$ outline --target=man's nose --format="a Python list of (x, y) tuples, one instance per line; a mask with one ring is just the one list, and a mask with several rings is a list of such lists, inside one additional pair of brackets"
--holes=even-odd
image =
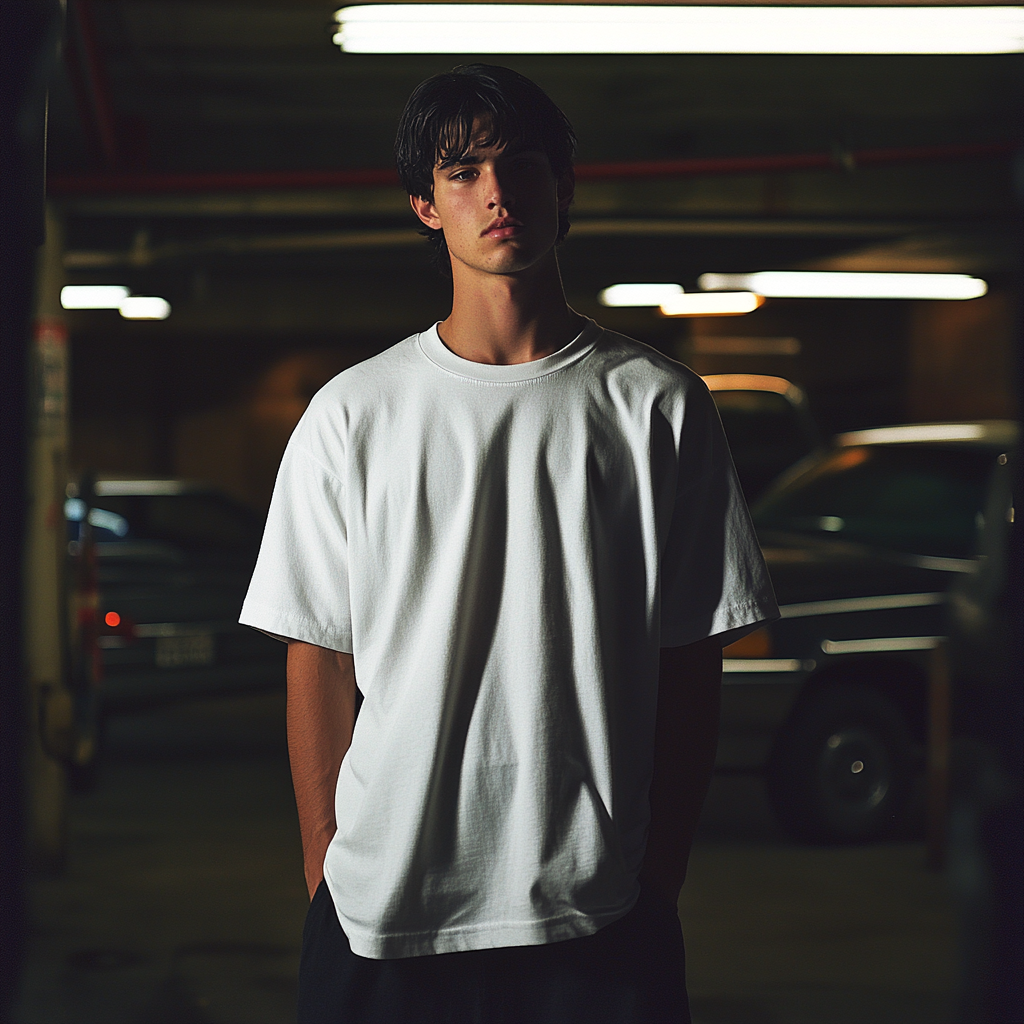
[(488, 187), (488, 208), (493, 210), (500, 208), (509, 209), (514, 202), (506, 175), (503, 175), (497, 168), (491, 168), (488, 173), (487, 183)]

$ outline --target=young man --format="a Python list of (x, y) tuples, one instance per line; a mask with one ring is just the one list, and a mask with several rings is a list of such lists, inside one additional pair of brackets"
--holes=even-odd
[(700, 379), (684, 367), (575, 313), (565, 302), (554, 247), (567, 232), (575, 138), (563, 114), (537, 86), (508, 69), (475, 65), (434, 77), (416, 88), (401, 119), (396, 150), (413, 209), (452, 275), (453, 305), (448, 319), (338, 376), (317, 394), (288, 444), (242, 621), (288, 639), (288, 735), (311, 906), (305, 927), (300, 983), (300, 1021), (586, 1022), (687, 1020), (682, 938), (675, 908), (716, 748), (722, 646), (778, 614), (713, 403)]

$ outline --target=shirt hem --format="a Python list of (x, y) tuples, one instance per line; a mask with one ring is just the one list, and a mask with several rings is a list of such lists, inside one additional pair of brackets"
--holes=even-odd
[(238, 620), (240, 624), (254, 628), (286, 642), (293, 640), (307, 643), (327, 649), (349, 654), (353, 653), (351, 637), (344, 634), (328, 634), (305, 623), (299, 623), (273, 615), (265, 614), (261, 611), (244, 607)]
[(777, 620), (781, 616), (773, 599), (769, 602), (760, 601), (731, 606), (718, 612), (709, 623), (708, 618), (694, 619), (673, 628), (662, 627), (660, 643), (661, 648), (685, 646), (714, 636), (721, 638), (724, 646), (746, 635), (762, 625)]
[(591, 935), (629, 913), (638, 898), (638, 892), (619, 908), (599, 914), (578, 913), (534, 922), (492, 923), (426, 932), (385, 934), (363, 931), (354, 926), (336, 907), (340, 923), (354, 953), (365, 958), (383, 960), (496, 948), (550, 944)]

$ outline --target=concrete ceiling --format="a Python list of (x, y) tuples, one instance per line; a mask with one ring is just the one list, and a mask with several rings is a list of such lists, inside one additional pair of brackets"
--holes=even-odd
[[(344, 55), (331, 43), (332, 3), (162, 0), (69, 0), (69, 54), (51, 94), (49, 158), (52, 192), (67, 216), (68, 274), (76, 281), (116, 280), (170, 297), (176, 312), (160, 329), (171, 334), (338, 332), (370, 339), (416, 328), (445, 302), (398, 187), (263, 186), (255, 173), (390, 169), (394, 125), (411, 87), (431, 74), (473, 58)], [(854, 258), (859, 268), (891, 269), (940, 248), (944, 267), (1010, 274), (1017, 247), (1012, 149), (1020, 144), (1022, 67), (1020, 56), (480, 56), (516, 68), (538, 81), (566, 111), (579, 132), (581, 164), (821, 154), (823, 167), (741, 173), (683, 173), (647, 178), (593, 176), (580, 182), (571, 234), (562, 258), (568, 290), (584, 311), (592, 311), (598, 287), (639, 276), (691, 282), (704, 270), (738, 271)], [(203, 185), (194, 177), (176, 187), (156, 187), (153, 174), (249, 174), (242, 184)], [(88, 332), (97, 321), (88, 314), (73, 321), (73, 329)]]

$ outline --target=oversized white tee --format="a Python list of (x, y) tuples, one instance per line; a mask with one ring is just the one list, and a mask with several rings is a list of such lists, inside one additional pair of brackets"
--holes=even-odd
[(357, 682), (364, 699), (336, 786), (337, 832), (326, 854), (325, 877), (351, 948), (363, 957), (388, 958), (557, 941), (592, 933), (628, 912), (635, 901), (648, 824), (660, 647), (690, 644), (715, 634), (727, 643), (778, 613), (712, 397), (698, 376), (654, 350), (590, 323), (575, 340), (549, 357), (511, 366), (465, 361), (445, 347), (434, 327), (340, 374), (319, 391), (292, 435), (280, 468), (260, 554), (240, 621), (263, 630), (353, 655)]

